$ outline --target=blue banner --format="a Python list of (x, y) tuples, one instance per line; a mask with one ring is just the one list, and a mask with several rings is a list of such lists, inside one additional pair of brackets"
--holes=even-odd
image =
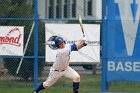
[(140, 1), (138, 0), (108, 0), (107, 16), (107, 31), (106, 29), (107, 37), (107, 56), (106, 54), (107, 60), (107, 81), (134, 81), (139, 82), (140, 80), (140, 21)]

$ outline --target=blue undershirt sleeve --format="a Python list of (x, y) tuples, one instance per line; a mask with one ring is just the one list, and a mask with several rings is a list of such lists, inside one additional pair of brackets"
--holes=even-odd
[(71, 47), (71, 51), (78, 51), (77, 48), (76, 44), (72, 44)]

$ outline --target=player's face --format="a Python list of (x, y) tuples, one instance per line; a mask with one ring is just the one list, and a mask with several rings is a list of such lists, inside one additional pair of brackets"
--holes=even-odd
[(59, 48), (64, 48), (65, 47), (65, 43), (63, 42), (59, 44)]

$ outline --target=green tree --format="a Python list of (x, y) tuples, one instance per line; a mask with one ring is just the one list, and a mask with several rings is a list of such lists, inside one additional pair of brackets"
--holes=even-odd
[[(2, 18), (6, 17), (11, 10), (10, 6), (11, 8), (11, 5), (10, 0), (0, 0), (0, 18)], [(5, 20), (0, 20), (0, 25), (4, 24)]]
[[(33, 18), (33, 10), (32, 5), (28, 5), (26, 2), (26, 0), (15, 0), (15, 2), (7, 2), (10, 0), (2, 0), (5, 1), (5, 5), (2, 7), (9, 7), (9, 9), (5, 9), (5, 8), (2, 10), (8, 11), (2, 13), (3, 14), (7, 17), (10, 18)], [(24, 31), (24, 46), (26, 42), (33, 22), (32, 20), (6, 20), (2, 22), (0, 19), (0, 24), (10, 26), (25, 26)], [(32, 58), (24, 58), (23, 62), (19, 71), (19, 72), (18, 76), (24, 79), (28, 80), (30, 76), (32, 79), (33, 77), (33, 73), (34, 59)], [(45, 41), (45, 26), (44, 22), (39, 21), (38, 23), (39, 27), (39, 43), (38, 50), (39, 55), (44, 56), (45, 54), (45, 45), (43, 44)], [(4, 59), (5, 63), (5, 67), (9, 70), (9, 74), (14, 75), (16, 75), (16, 71), (19, 63), (20, 62), (20, 58), (8, 58)], [(34, 56), (34, 34), (32, 34), (25, 56)], [(39, 75), (41, 75), (41, 72), (43, 68), (45, 60), (43, 59), (39, 59)], [(0, 18), (1, 16), (1, 15), (0, 13)]]

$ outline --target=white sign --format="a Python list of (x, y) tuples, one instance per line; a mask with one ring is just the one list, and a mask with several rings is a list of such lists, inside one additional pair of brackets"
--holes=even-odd
[[(100, 62), (100, 25), (98, 24), (83, 24), (86, 37), (86, 39), (88, 43), (89, 44), (85, 47), (81, 49), (77, 52), (77, 50), (75, 53), (75, 51), (71, 53), (70, 63), (71, 62)], [(79, 39), (81, 39), (83, 35), (82, 34), (81, 29), (79, 24), (47, 24), (45, 25), (46, 33), (46, 62), (53, 62), (55, 61), (56, 53), (57, 50), (52, 49), (52, 48), (48, 45), (52, 43), (49, 42), (50, 37), (55, 36), (59, 36), (63, 37), (66, 41), (68, 43), (72, 43), (78, 40)]]
[(24, 27), (18, 26), (0, 26), (0, 55), (4, 55), (15, 56), (23, 56), (23, 40), (24, 32), (23, 34), (24, 30)]
[(125, 63), (120, 61), (119, 62), (109, 61), (108, 62), (108, 71), (114, 71), (119, 72), (117, 71), (121, 71), (125, 72), (123, 71), (130, 72), (140, 72), (140, 62), (137, 61), (137, 62), (126, 61)]

